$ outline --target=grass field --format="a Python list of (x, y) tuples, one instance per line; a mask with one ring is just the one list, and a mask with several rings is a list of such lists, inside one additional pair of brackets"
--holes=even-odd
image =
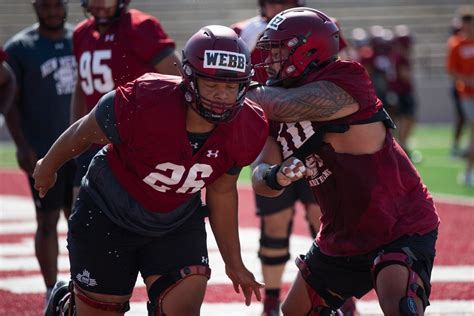
[[(416, 166), (426, 184), (432, 193), (437, 194), (446, 194), (470, 197), (474, 198), (474, 188), (466, 188), (458, 179), (460, 174), (464, 169), (465, 162), (460, 159), (454, 159), (450, 157), (449, 152), (451, 144), (452, 134), (451, 127), (447, 125), (420, 125), (416, 129), (411, 141), (411, 148), (417, 150), (421, 153), (423, 158), (421, 162), (416, 164)], [(15, 146), (9, 143), (4, 143), (0, 145), (0, 168), (18, 168), (15, 159)], [(250, 183), (250, 172), (247, 167), (242, 173), (240, 179), (242, 183)], [(467, 141), (465, 136), (464, 143)]]

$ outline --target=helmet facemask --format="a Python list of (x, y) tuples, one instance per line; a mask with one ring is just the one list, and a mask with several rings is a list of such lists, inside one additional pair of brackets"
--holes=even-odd
[[(247, 79), (225, 80), (209, 77), (192, 70), (188, 62), (183, 62), (183, 71), (186, 79), (185, 82), (187, 89), (185, 95), (186, 100), (197, 113), (210, 122), (216, 124), (230, 121), (236, 116), (243, 106), (246, 94), (250, 81), (251, 76)], [(209, 99), (201, 95), (200, 91), (199, 91), (198, 78), (217, 82), (234, 83), (239, 83), (239, 89), (235, 102), (229, 103), (221, 102)]]
[(288, 56), (278, 61), (265, 62), (255, 65), (256, 68), (263, 67), (267, 67), (271, 64), (278, 62), (280, 63), (280, 72), (276, 78), (272, 78), (267, 84), (274, 85), (290, 86), (305, 77), (311, 72), (318, 70), (336, 59), (339, 48), (339, 30), (336, 24), (327, 16), (322, 12), (309, 8), (301, 7), (286, 10), (280, 13), (269, 22), (262, 36), (257, 43), (256, 48), (268, 51), (276, 48), (280, 48), (280, 56), (283, 49), (288, 51)]
[[(242, 108), (245, 100), (245, 96), (253, 74), (250, 62), (250, 54), (246, 45), (237, 35), (234, 31), (226, 27), (220, 26), (212, 25), (203, 28), (190, 38), (184, 48), (182, 60), (183, 64), (182, 73), (184, 79), (183, 83), (186, 89), (185, 98), (192, 108), (202, 117), (212, 123), (216, 124), (230, 121), (235, 117)], [(213, 81), (219, 83), (227, 83), (238, 84), (238, 89), (235, 101), (228, 103), (209, 99), (203, 96), (199, 90), (198, 79)]]

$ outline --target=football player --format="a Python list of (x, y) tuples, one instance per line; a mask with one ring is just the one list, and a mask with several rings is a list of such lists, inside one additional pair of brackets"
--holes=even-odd
[[(82, 183), (80, 192), (69, 221), (68, 244), (72, 280), (70, 285), (58, 283), (46, 315), (53, 315), (59, 302), (61, 313), (74, 302), (77, 315), (109, 315), (111, 311), (121, 315), (128, 310), (128, 305), (139, 271), (146, 283), (149, 299), (149, 315), (198, 315), (210, 273), (204, 218), (208, 212), (210, 223), (225, 265), (226, 272), (237, 292), (242, 291), (249, 306), (253, 293), (260, 301), (260, 289), (263, 285), (255, 281), (253, 274), (245, 268), (241, 258), (237, 218), (237, 179), (241, 168), (255, 160), (267, 137), (268, 126), (262, 111), (244, 98), (252, 76), (249, 49), (231, 28), (212, 24), (201, 29), (190, 38), (183, 49), (183, 77), (149, 73), (104, 95), (91, 112), (71, 126), (56, 142), (44, 158), (38, 162), (34, 175), (36, 187), (42, 197), (54, 183), (57, 169), (76, 154), (83, 151), (93, 143), (107, 145), (94, 157)], [(201, 190), (206, 187), (206, 208), (201, 204)], [(60, 298), (72, 292), (74, 299), (66, 303)]]
[[(89, 112), (95, 105), (101, 96), (117, 87), (137, 78), (147, 72), (156, 72), (167, 74), (178, 75), (178, 69), (175, 65), (181, 64), (175, 53), (175, 42), (166, 34), (158, 20), (154, 17), (134, 9), (128, 9), (130, 0), (81, 0), (81, 4), (88, 17), (76, 26), (73, 37), (73, 44), (74, 52), (78, 66), (78, 78), (72, 103), (72, 117), (70, 121), (74, 122)], [(75, 159), (78, 167), (75, 182), (75, 197), (82, 179), (89, 165), (90, 161), (101, 147), (94, 144), (91, 149)]]
[(67, 15), (67, 1), (59, 0), (39, 0), (31, 2), (39, 23), (30, 26), (16, 34), (6, 42), (7, 63), (11, 68), (17, 80), (16, 98), (6, 116), (6, 122), (17, 149), (16, 156), (19, 166), (28, 176), (35, 207), (37, 224), (35, 235), (35, 252), (46, 287), (46, 302), (56, 281), (58, 268), (57, 261), (59, 249), (58, 245), (57, 224), (62, 210), (67, 218), (70, 212), (72, 201), (72, 183), (76, 165), (72, 162), (64, 165), (58, 173), (58, 181), (47, 197), (39, 197), (37, 191), (33, 189), (33, 181), (31, 177), (37, 160), (44, 156), (57, 137), (69, 126), (70, 102), (75, 83), (76, 66), (72, 52), (71, 38), (72, 34), (72, 26), (65, 23)]
[[(283, 273), (286, 263), (290, 258), (290, 251), (289, 247), (296, 202), (301, 201), (304, 206), (305, 214), (312, 237), (316, 237), (320, 225), (319, 220), (321, 210), (309, 186), (305, 181), (301, 180), (286, 188), (282, 194), (277, 197), (267, 197), (255, 194), (256, 209), (261, 221), (261, 229), (260, 246), (258, 254), (261, 261), (265, 288), (264, 303), (262, 316), (277, 316), (280, 312), (280, 293)], [(305, 0), (259, 0), (258, 3), (260, 15), (237, 23), (231, 26), (242, 38), (250, 48), (253, 64), (260, 63), (266, 56), (267, 51), (257, 49), (256, 44), (271, 19), (280, 12), (290, 8), (304, 6)], [(267, 81), (268, 77), (267, 71), (271, 72), (273, 68), (260, 68), (255, 69), (255, 74), (253, 79), (263, 84)], [(355, 315), (354, 303), (348, 301), (345, 316)], [(345, 48), (348, 44), (341, 38), (341, 49)]]
[(270, 128), (270, 135), (256, 163), (252, 178), (253, 186), (257, 193), (268, 196), (277, 196), (292, 182), (306, 178), (322, 208), (321, 228), (312, 246), (306, 255), (298, 257), (296, 262), (300, 271), (281, 308), (285, 315), (331, 315), (351, 296), (359, 298), (375, 287), (380, 305), (385, 315), (423, 315), (430, 295), (430, 276), (433, 264), (439, 219), (431, 196), (416, 170), (390, 132), (394, 124), (384, 110), (365, 69), (357, 62), (338, 59), (340, 29), (326, 14), (312, 8), (297, 8), (284, 11), (271, 20), (257, 44), (260, 48), (269, 50), (269, 57), (260, 66), (272, 68), (271, 86), (256, 87), (247, 96), (262, 106), (269, 119), (282, 122)]

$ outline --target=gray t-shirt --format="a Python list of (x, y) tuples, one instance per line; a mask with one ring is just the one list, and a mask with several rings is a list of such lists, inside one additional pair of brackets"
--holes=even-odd
[(75, 87), (76, 77), (76, 63), (72, 51), (72, 34), (73, 30), (71, 25), (66, 24), (66, 33), (64, 38), (57, 40), (51, 40), (40, 35), (37, 30), (39, 25), (35, 24), (15, 34), (6, 44), (4, 48), (8, 55), (7, 62), (14, 71), (20, 90), (19, 108), (21, 117), (21, 127), (27, 140), (39, 157), (44, 156), (54, 142), (69, 125), (71, 96)]

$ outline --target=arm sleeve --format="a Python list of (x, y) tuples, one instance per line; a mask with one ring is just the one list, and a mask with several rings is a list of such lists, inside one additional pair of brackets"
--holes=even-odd
[(118, 87), (115, 91), (114, 99), (113, 106), (114, 104), (114, 109), (115, 129), (117, 130), (119, 138), (122, 144), (124, 143), (128, 143), (131, 138), (133, 138), (133, 134), (135, 118), (137, 114), (137, 108), (135, 104), (135, 97), (136, 81), (132, 81), (123, 86)]
[(175, 41), (169, 37), (162, 28), (160, 23), (157, 19), (150, 17), (137, 25), (131, 39), (135, 54), (141, 59), (151, 65), (155, 65), (163, 59), (175, 51)]
[(101, 97), (96, 106), (96, 117), (97, 122), (101, 129), (110, 141), (115, 144), (120, 144), (121, 142), (120, 136), (118, 131), (116, 122), (115, 117), (114, 106), (115, 94), (115, 90), (113, 90)]

